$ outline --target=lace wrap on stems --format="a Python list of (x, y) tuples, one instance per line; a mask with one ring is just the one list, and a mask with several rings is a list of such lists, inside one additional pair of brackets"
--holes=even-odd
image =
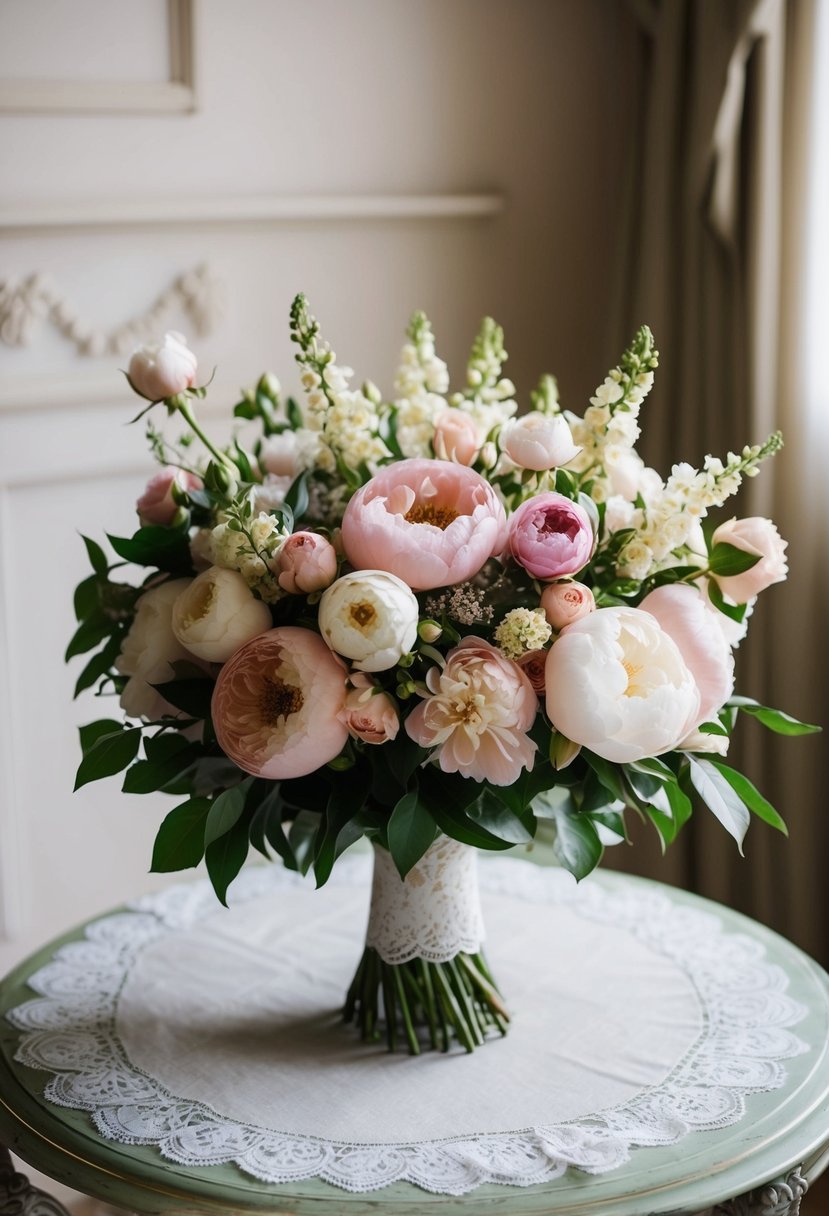
[(402, 881), (390, 853), (382, 847), (374, 848), (374, 873), (366, 945), (376, 950), (384, 961), (392, 965), (401, 965), (417, 957), (432, 962), (448, 962), (460, 953), (477, 954), (484, 940), (485, 934), (478, 887), (477, 849), (441, 835)]

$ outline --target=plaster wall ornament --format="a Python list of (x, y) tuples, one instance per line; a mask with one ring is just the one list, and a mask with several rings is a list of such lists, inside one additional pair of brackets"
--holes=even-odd
[(153, 338), (175, 318), (183, 314), (189, 319), (198, 335), (203, 336), (213, 331), (222, 312), (224, 290), (205, 263), (177, 277), (156, 299), (146, 312), (109, 330), (96, 329), (78, 316), (64, 295), (48, 276), (36, 273), (21, 280), (0, 280), (0, 342), (11, 348), (30, 345), (39, 326), (49, 323), (84, 357), (128, 354), (138, 345)]

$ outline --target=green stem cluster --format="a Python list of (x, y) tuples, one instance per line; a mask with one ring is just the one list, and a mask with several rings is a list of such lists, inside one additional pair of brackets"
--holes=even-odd
[(363, 1042), (377, 1042), (385, 1035), (389, 1051), (406, 1048), (410, 1054), (418, 1055), (424, 1047), (448, 1051), (454, 1038), (468, 1053), (483, 1044), (493, 1031), (506, 1035), (510, 1017), (482, 954), (460, 953), (447, 962), (430, 962), (417, 958), (400, 965), (386, 963), (375, 949), (366, 947), (348, 992), (343, 1012), (344, 1021), (358, 1024)]

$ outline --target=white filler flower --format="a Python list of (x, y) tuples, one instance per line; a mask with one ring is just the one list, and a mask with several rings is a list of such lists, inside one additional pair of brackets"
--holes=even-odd
[(568, 626), (549, 650), (546, 667), (546, 708), (554, 727), (568, 738), (612, 762), (627, 763), (674, 749), (698, 721), (699, 690), (675, 643), (651, 614), (635, 608), (612, 607), (598, 610)]
[(332, 650), (350, 659), (357, 669), (372, 672), (390, 669), (416, 642), (419, 609), (417, 599), (408, 585), (395, 575), (381, 570), (360, 570), (341, 577), (324, 592), (319, 603), (319, 624), (322, 635)]

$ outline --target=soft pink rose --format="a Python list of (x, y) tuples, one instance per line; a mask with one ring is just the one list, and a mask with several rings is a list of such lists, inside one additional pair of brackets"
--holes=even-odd
[(473, 420), (469, 414), (461, 409), (453, 408), (445, 411), (439, 415), (435, 422), (434, 445), (435, 455), (442, 460), (449, 460), (467, 466), (472, 464), (480, 447), (480, 441), (477, 429)]
[(457, 772), (476, 781), (488, 781), (495, 785), (511, 785), (524, 769), (532, 768), (537, 745), (526, 734), (531, 727), (538, 709), (538, 699), (528, 678), (518, 665), (484, 640), (476, 637), (466, 637), (447, 655), (445, 668), (431, 667), (426, 681), (430, 696), (409, 715), (405, 722), (406, 731), (413, 740), (424, 747), (437, 749), (437, 760), (443, 772)]
[(547, 621), (554, 630), (559, 631), (596, 609), (595, 601), (592, 589), (576, 581), (551, 584), (545, 587), (541, 595), (541, 606), (545, 613)]
[(173, 486), (177, 484), (182, 490), (200, 489), (203, 483), (197, 476), (176, 468), (165, 466), (150, 478), (143, 493), (136, 502), (136, 510), (143, 525), (167, 526), (171, 522), (178, 508), (173, 498)]
[(669, 635), (676, 644), (699, 689), (700, 699), (697, 719), (691, 725), (692, 730), (703, 722), (713, 719), (732, 693), (734, 686), (734, 659), (726, 637), (698, 589), (687, 584), (674, 584), (656, 588), (643, 599), (639, 607), (655, 617), (663, 631)]
[(341, 750), (349, 735), (342, 717), (346, 695), (346, 670), (318, 634), (300, 627), (284, 626), (263, 633), (238, 649), (221, 670), (212, 696), (212, 716), (220, 748), (241, 768), (252, 775), (272, 779), (286, 779), (306, 775), (332, 760)]
[(553, 492), (547, 492), (534, 496), (519, 506), (510, 519), (509, 546), (514, 559), (537, 579), (553, 579), (576, 573), (585, 567), (590, 559), (594, 544), (594, 535), (589, 517), (583, 508), (563, 495)]
[(517, 663), (529, 680), (534, 690), (538, 696), (543, 696), (546, 688), (545, 670), (547, 655), (547, 649), (537, 649), (526, 652), (516, 660)]
[(736, 604), (744, 604), (772, 584), (785, 580), (788, 572), (785, 554), (787, 542), (783, 540), (773, 522), (761, 517), (752, 517), (744, 519), (733, 519), (719, 526), (712, 535), (713, 544), (726, 543), (761, 558), (754, 566), (741, 574), (730, 576), (715, 576), (721, 590)]
[(346, 697), (343, 719), (350, 734), (367, 744), (380, 745), (395, 738), (399, 730), (400, 721), (395, 702), (388, 694), (379, 690), (363, 673), (355, 673), (350, 677), (353, 687)]
[(337, 554), (332, 544), (319, 534), (307, 531), (299, 531), (288, 537), (278, 554), (278, 582), (282, 588), (292, 594), (306, 594), (324, 590), (335, 580), (337, 572)]
[(287, 477), (292, 479), (298, 471), (296, 465), (297, 435), (291, 430), (286, 430), (278, 434), (268, 436), (262, 439), (259, 456), (259, 464), (267, 473), (280, 477)]
[(342, 543), (349, 561), (357, 569), (382, 569), (398, 576), (416, 591), (463, 582), (476, 574), (490, 557), (502, 551), (506, 538), (506, 519), (503, 505), (488, 482), (473, 470), (449, 461), (414, 458), (393, 463), (382, 470), (351, 497), (342, 520)]
[(172, 331), (165, 334), (161, 343), (142, 345), (132, 354), (128, 368), (128, 376), (131, 386), (140, 396), (154, 402), (175, 396), (192, 386), (197, 372), (197, 360), (195, 354), (187, 347), (186, 340), (180, 333)]
[(522, 468), (537, 471), (543, 471), (564, 466), (576, 457), (581, 450), (573, 441), (569, 425), (563, 415), (547, 415), (535, 410), (518, 418), (509, 420), (501, 430), (500, 439), (501, 447), (515, 464)]

